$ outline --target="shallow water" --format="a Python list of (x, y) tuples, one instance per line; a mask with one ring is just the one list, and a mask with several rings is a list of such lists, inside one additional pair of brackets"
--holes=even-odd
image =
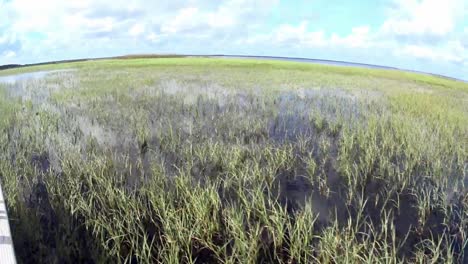
[[(112, 186), (124, 190), (126, 194), (144, 195), (145, 189), (157, 177), (168, 177), (167, 186), (151, 190), (171, 192), (177, 177), (183, 172), (193, 177), (193, 185), (208, 185), (213, 181), (228, 182), (218, 193), (223, 204), (228, 206), (231, 201), (237, 202), (237, 191), (233, 192), (228, 181), (247, 172), (257, 173), (268, 185), (260, 179), (231, 184), (247, 189), (264, 188), (265, 196), (287, 210), (292, 219), (310, 202), (312, 212), (317, 218), (316, 231), (331, 226), (336, 221), (341, 227), (357, 218), (361, 207), (368, 223), (379, 229), (382, 224), (382, 208), (393, 214), (392, 219), (398, 241), (408, 238), (402, 255), (413, 252), (413, 245), (433, 234), (439, 237), (445, 230), (443, 225), (445, 221), (461, 227), (461, 220), (447, 218), (436, 209), (430, 208), (434, 213), (421, 226), (419, 221), (418, 201), (409, 188), (387, 190), (388, 181), (373, 178), (373, 172), (354, 189), (361, 197), (350, 196), (346, 175), (340, 171), (340, 127), (366, 126), (367, 111), (374, 112), (384, 108), (381, 104), (375, 109), (369, 108), (371, 103), (385, 101), (384, 95), (372, 90), (348, 90), (340, 88), (297, 87), (275, 91), (260, 88), (253, 90), (228, 88), (214, 81), (170, 78), (159, 80), (144, 89), (130, 89), (128, 98), (116, 92), (108, 92), (101, 96), (83, 98), (78, 96), (59, 103), (50, 99), (49, 94), (67, 89), (77, 92), (81, 88), (78, 77), (72, 73), (47, 75), (58, 70), (8, 76), (6, 86), (10, 95), (30, 99), (38, 110), (26, 112), (31, 115), (29, 126), (36, 125), (33, 135), (42, 136), (36, 140), (45, 143), (42, 149), (26, 157), (48, 185), (51, 176), (55, 177), (50, 185), (67, 176), (70, 170), (62, 160), (72, 161), (82, 159), (82, 163), (73, 163), (80, 176), (88, 174), (91, 169), (112, 179)], [(24, 189), (27, 205), (43, 215), (54, 212), (48, 201), (47, 185), (40, 181)], [(83, 196), (100, 193), (92, 184), (91, 177), (83, 176), (81, 191)], [(460, 195), (453, 190), (446, 204), (454, 204)], [(432, 191), (434, 187), (422, 181), (414, 186)], [(28, 138), (18, 128), (17, 137), (24, 143)], [(374, 234), (365, 225), (359, 231), (363, 234)], [(53, 223), (61, 220), (51, 216), (42, 222)], [(47, 235), (55, 235), (47, 226), (41, 227)], [(454, 246), (456, 252), (464, 250), (461, 243)], [(42, 118), (42, 113), (51, 113), (52, 119)], [(420, 227), (423, 232), (417, 236), (413, 230)], [(287, 165), (278, 161), (284, 155)], [(263, 152), (262, 148), (268, 148), (271, 152)], [(272, 170), (261, 170), (268, 166)], [(336, 132), (332, 131), (336, 124)]]
[(74, 71), (70, 69), (66, 69), (68, 70), (57, 70), (41, 71), (25, 73), (10, 75), (4, 76), (0, 76), (0, 83), (12, 84), (16, 84), (18, 82), (33, 79), (42, 79), (46, 77), (46, 75), (53, 73), (63, 72)]
[(64, 70), (59, 70), (41, 71), (26, 73), (17, 74), (4, 76), (0, 76), (0, 84), (2, 84), (7, 88), (6, 90), (11, 97), (19, 97), (25, 100), (31, 100), (34, 104), (39, 105), (45, 106), (43, 103), (47, 101), (52, 93), (53, 92), (63, 88), (62, 86), (52, 83), (47, 83), (46, 79), (49, 75), (54, 74), (66, 74), (75, 71), (74, 69), (62, 69)]

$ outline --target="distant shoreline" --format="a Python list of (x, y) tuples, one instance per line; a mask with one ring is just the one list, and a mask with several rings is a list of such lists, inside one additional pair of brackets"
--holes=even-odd
[(67, 63), (101, 60), (114, 59), (132, 59), (155, 58), (173, 58), (196, 57), (223, 58), (255, 59), (266, 60), (295, 61), (295, 62), (312, 63), (326, 65), (342, 66), (368, 68), (374, 69), (395, 70), (429, 75), (461, 82), (468, 83), (468, 80), (460, 79), (443, 75), (419, 71), (411, 70), (388, 66), (378, 65), (363, 63), (332, 60), (295, 57), (271, 56), (243, 55), (227, 55), (225, 54), (197, 55), (169, 54), (135, 54), (133, 55), (128, 55), (108, 57), (92, 58), (75, 59), (44, 62), (28, 64), (12, 64), (0, 65), (0, 71), (10, 69), (44, 65)]
[[(465, 80), (443, 75), (413, 70), (404, 69), (395, 67), (379, 65), (363, 63), (332, 60), (322, 59), (318, 59), (295, 57), (269, 56), (243, 55), (223, 55), (205, 55), (209, 57), (228, 58), (234, 58), (257, 59), (272, 60), (291, 61), (320, 64), (342, 66), (346, 66), (366, 68), (376, 69), (393, 70), (423, 74), (429, 75), (442, 78), (468, 83), (468, 80)], [(200, 54), (200, 58), (201, 57), (205, 56)]]

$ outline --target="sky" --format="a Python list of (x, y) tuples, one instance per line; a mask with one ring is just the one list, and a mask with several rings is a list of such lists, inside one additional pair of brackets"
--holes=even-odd
[(76, 0), (0, 0), (0, 64), (41, 62), (57, 60), (149, 53), (267, 55), (337, 60), (382, 65), (427, 72), (468, 80), (468, 1), (462, 0), (363, 0), (359, 1), (343, 0), (224, 0)]

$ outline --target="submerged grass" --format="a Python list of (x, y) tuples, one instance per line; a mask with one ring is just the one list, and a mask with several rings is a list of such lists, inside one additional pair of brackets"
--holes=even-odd
[(464, 263), (468, 261), (467, 233), (468, 225), (468, 124), (468, 88), (466, 84), (434, 77), (392, 71), (361, 69), (268, 61), (179, 58), (95, 61), (70, 64), (76, 71), (50, 74), (45, 80), (0, 85), (1, 132), (0, 174), (8, 206), (15, 247), (20, 262), (163, 263), (417, 263), (440, 262)]

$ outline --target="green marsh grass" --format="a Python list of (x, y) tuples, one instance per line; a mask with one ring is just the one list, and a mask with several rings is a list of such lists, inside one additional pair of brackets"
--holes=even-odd
[(468, 191), (468, 86), (462, 83), (430, 76), (402, 72), (267, 61), (194, 58), (163, 58), (157, 59), (104, 60), (7, 70), (3, 74), (45, 69), (71, 68), (75, 71), (51, 73), (42, 80), (29, 80), (14, 84), (0, 84), (0, 148), (0, 176), (8, 207), (15, 248), (19, 262), (50, 263), (74, 262), (85, 263), (462, 263), (468, 261)]

